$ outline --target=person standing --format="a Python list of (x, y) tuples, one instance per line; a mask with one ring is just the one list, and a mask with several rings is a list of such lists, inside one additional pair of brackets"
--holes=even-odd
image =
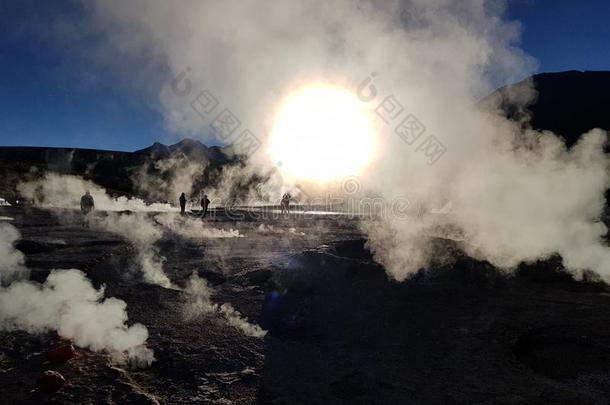
[(285, 193), (282, 197), (281, 202), (281, 213), (283, 214), (285, 213), (290, 214), (290, 208), (289, 206), (291, 197), (289, 193)]
[(210, 202), (210, 201), (207, 196), (205, 194), (201, 200), (202, 213), (202, 217), (205, 218), (207, 215), (208, 210)]
[(87, 217), (95, 208), (94, 200), (89, 191), (88, 189), (85, 194), (81, 198), (80, 204), (81, 212), (82, 212), (84, 216), (84, 220), (83, 225), (86, 226), (87, 224)]
[(186, 197), (184, 192), (180, 194), (179, 200), (181, 211), (181, 215), (185, 215), (186, 201)]

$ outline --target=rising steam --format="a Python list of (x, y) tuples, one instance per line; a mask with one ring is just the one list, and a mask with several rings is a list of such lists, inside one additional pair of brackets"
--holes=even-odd
[[(366, 83), (367, 95), (361, 99), (374, 111), (387, 96), (393, 96), (402, 110), (400, 117), (380, 122), (378, 157), (367, 173), (359, 174), (364, 189), (381, 196), (388, 202), (407, 198), (412, 205), (429, 209), (451, 200), (452, 210), (447, 214), (404, 218), (386, 217), (363, 224), (373, 253), (395, 279), (401, 280), (429, 263), (435, 254), (430, 237), (449, 228), (458, 233), (465, 252), (504, 268), (561, 253), (566, 268), (576, 271), (590, 269), (610, 278), (610, 255), (602, 238), (607, 229), (600, 221), (608, 179), (608, 159), (601, 149), (607, 135), (597, 130), (587, 135), (570, 151), (556, 135), (522, 130), (493, 111), (481, 111), (476, 101), (499, 85), (523, 78), (532, 72), (535, 62), (518, 48), (520, 25), (504, 17), (504, 1), (414, 0), (261, 1), (247, 0), (215, 2), (185, 1), (178, 4), (162, 1), (115, 1), (96, 1), (91, 18), (109, 41), (103, 52), (155, 57), (150, 69), (169, 69), (176, 80), (160, 90), (160, 102), (170, 129), (184, 133), (199, 133), (206, 141), (214, 139), (207, 120), (190, 106), (202, 90), (209, 90), (222, 107), (229, 108), (262, 142), (264, 147), (250, 158), (251, 165), (273, 166), (264, 152), (277, 105), (286, 92), (309, 82), (331, 82), (356, 89), (359, 83)], [(413, 114), (427, 130), (422, 139), (434, 134), (447, 151), (434, 165), (424, 152), (400, 138), (394, 129), (406, 114)], [(534, 93), (524, 88), (513, 99), (528, 102)], [(231, 143), (232, 137), (220, 141)]]
[(153, 223), (150, 217), (143, 213), (134, 213), (130, 215), (119, 215), (110, 213), (107, 217), (93, 218), (90, 222), (92, 227), (104, 230), (118, 234), (130, 241), (136, 250), (136, 258), (145, 282), (158, 285), (167, 288), (172, 288), (172, 284), (162, 268), (166, 258), (160, 254), (158, 248), (154, 245), (163, 235), (162, 230)]
[(22, 252), (14, 248), (14, 244), (20, 237), (19, 231), (13, 226), (4, 222), (0, 222), (0, 286), (7, 285), (17, 279), (27, 278), (29, 275), (29, 271), (25, 265), (25, 258)]
[[(155, 244), (163, 235), (162, 230), (154, 224), (151, 218), (146, 213), (150, 211), (175, 211), (169, 204), (146, 204), (141, 200), (127, 197), (111, 198), (102, 187), (76, 176), (48, 173), (42, 179), (31, 182), (26, 182), (19, 184), (18, 188), (22, 194), (29, 198), (41, 198), (44, 206), (72, 209), (80, 209), (80, 197), (88, 190), (94, 198), (96, 209), (106, 211), (107, 215), (88, 218), (89, 226), (98, 229), (118, 234), (130, 241), (136, 250), (136, 258), (144, 279), (147, 283), (156, 284), (166, 288), (173, 287), (163, 270), (163, 264), (165, 259), (159, 252)], [(122, 215), (116, 211), (135, 211), (129, 214)]]
[(264, 337), (267, 333), (257, 325), (249, 323), (230, 303), (217, 304), (212, 302), (212, 298), (214, 291), (208, 285), (205, 279), (201, 278), (194, 272), (188, 280), (184, 293), (186, 300), (184, 307), (184, 315), (187, 320), (191, 320), (202, 314), (218, 314), (222, 316), (229, 325), (239, 330), (247, 336), (258, 337)]
[(162, 213), (164, 214), (159, 214), (154, 217), (155, 221), (180, 236), (185, 238), (196, 239), (207, 239), (245, 237), (236, 229), (227, 229), (229, 230), (214, 228), (206, 225), (198, 218), (192, 218), (179, 216), (169, 213)]
[[(95, 351), (106, 351), (118, 362), (138, 366), (150, 365), (153, 360), (153, 352), (145, 346), (148, 335), (146, 327), (140, 324), (127, 325), (126, 302), (115, 298), (104, 298), (104, 286), (97, 291), (82, 271), (72, 269), (68, 270), (53, 270), (43, 284), (22, 280), (14, 281), (7, 287), (0, 286), (0, 330), (24, 330), (30, 333), (40, 333), (52, 330), (57, 332), (61, 337), (69, 339), (77, 345)], [(6, 274), (5, 269), (13, 269), (14, 272), (23, 271), (23, 256), (13, 248), (13, 242), (20, 236), (18, 230), (11, 225), (3, 224), (0, 242), (0, 252), (4, 253), (0, 258), (0, 266), (3, 270), (2, 276)]]
[(141, 199), (122, 196), (115, 198), (110, 197), (104, 188), (92, 182), (77, 176), (47, 172), (44, 177), (38, 180), (20, 183), (17, 188), (20, 194), (44, 207), (67, 208), (76, 209), (80, 207), (80, 198), (89, 190), (95, 201), (96, 209), (108, 211), (137, 211), (144, 212), (177, 211), (177, 209), (168, 204), (157, 203), (147, 204)]
[[(138, 192), (150, 199), (156, 201), (174, 201), (183, 191), (187, 196), (193, 193), (193, 187), (194, 179), (203, 174), (205, 166), (205, 162), (198, 162), (192, 161), (182, 154), (178, 156), (157, 160), (151, 163), (140, 166), (132, 175), (130, 179)], [(153, 166), (155, 171), (151, 173), (149, 165)], [(159, 203), (153, 207), (159, 208)], [(166, 209), (157, 211), (166, 211)]]

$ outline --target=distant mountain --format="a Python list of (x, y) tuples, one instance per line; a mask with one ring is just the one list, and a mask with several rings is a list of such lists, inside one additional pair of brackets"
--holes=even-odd
[[(601, 128), (610, 131), (610, 71), (567, 71), (566, 72), (537, 74), (521, 82), (500, 88), (489, 96), (482, 100), (481, 104), (485, 106), (497, 106), (509, 118), (523, 122), (528, 120), (532, 128), (540, 130), (549, 130), (563, 137), (568, 145), (574, 144), (582, 134), (594, 128)], [(525, 109), (521, 108), (524, 91), (532, 84), (536, 90), (537, 95)]]
[(169, 158), (171, 154), (171, 150), (170, 150), (169, 146), (162, 144), (156, 141), (154, 144), (148, 147), (134, 152), (135, 154), (146, 155), (154, 159), (162, 159)]
[[(74, 148), (32, 147), (0, 147), (0, 196), (9, 199), (17, 199), (16, 186), (21, 181), (34, 179), (48, 172), (77, 175), (93, 181), (104, 187), (113, 194), (145, 197), (150, 197), (141, 194), (134, 176), (139, 173), (164, 179), (168, 177), (168, 173), (163, 172), (187, 163), (201, 163), (203, 168), (193, 181), (201, 185), (211, 181), (217, 176), (220, 168), (225, 165), (238, 163), (239, 159), (233, 156), (229, 149), (215, 146), (209, 147), (198, 141), (189, 138), (169, 146), (156, 143), (147, 148), (132, 152), (111, 151)], [(176, 164), (168, 164), (158, 165), (159, 161), (176, 162)]]
[(169, 146), (156, 142), (148, 148), (135, 151), (134, 153), (146, 155), (153, 159), (165, 159), (182, 155), (190, 159), (198, 161), (208, 161), (218, 163), (228, 163), (231, 159), (231, 153), (228, 152), (228, 148), (215, 146), (209, 147), (199, 141), (187, 138), (175, 144)]

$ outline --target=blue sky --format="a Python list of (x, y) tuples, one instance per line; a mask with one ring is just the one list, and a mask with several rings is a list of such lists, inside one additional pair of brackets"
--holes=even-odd
[[(45, 1), (1, 0), (0, 6), (0, 145), (47, 146), (79, 147), (118, 150), (134, 150), (145, 147), (156, 141), (164, 142), (179, 135), (166, 133), (161, 115), (157, 110), (157, 102), (155, 93), (145, 94), (137, 91), (86, 50), (95, 46), (100, 39), (93, 32), (77, 41), (70, 41), (70, 50), (57, 45), (57, 35), (45, 35), (45, 28), (53, 27), (54, 32), (75, 29), (82, 20), (82, 4), (69, 1)], [(571, 70), (610, 70), (610, 0), (575, 1), (554, 0), (512, 0), (509, 4), (508, 17), (523, 22), (522, 48), (540, 62), (539, 72)]]
[(579, 1), (557, 0), (514, 0), (509, 3), (509, 18), (521, 21), (523, 25), (522, 48), (528, 53), (536, 58), (540, 62), (539, 72), (552, 72), (570, 70), (610, 70), (610, 0), (583, 0)]

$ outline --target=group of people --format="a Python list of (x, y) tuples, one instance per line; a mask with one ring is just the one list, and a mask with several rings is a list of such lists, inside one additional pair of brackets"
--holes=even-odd
[[(95, 209), (94, 199), (88, 190), (81, 198), (80, 205), (81, 211), (86, 219), (91, 212)], [(285, 193), (282, 197), (280, 205), (282, 214), (286, 213), (290, 214), (290, 204), (291, 196), (289, 193)], [(208, 212), (210, 201), (207, 195), (205, 195), (200, 199), (201, 211), (201, 216), (205, 218)], [(181, 215), (186, 215), (186, 208), (187, 198), (184, 192), (180, 194), (179, 200)]]
[[(82, 213), (86, 219), (91, 212), (95, 210), (95, 203), (93, 197), (88, 189), (85, 194), (81, 197), (80, 204), (80, 208)], [(200, 200), (202, 217), (206, 217), (208, 212), (210, 201), (206, 195)], [(182, 193), (179, 198), (179, 201), (182, 215), (185, 215), (186, 204), (187, 200), (185, 193)]]
[[(200, 202), (201, 208), (201, 216), (205, 218), (207, 215), (210, 202), (210, 201), (207, 196), (208, 195), (204, 195), (201, 200)], [(184, 192), (180, 194), (179, 200), (181, 212), (181, 216), (186, 214), (186, 207), (187, 199), (185, 194)]]
[[(283, 214), (290, 214), (290, 201), (292, 197), (289, 193), (285, 193), (282, 197), (280, 204), (281, 212)], [(200, 202), (201, 206), (202, 217), (206, 217), (208, 212), (210, 201), (206, 195), (204, 195)], [(180, 194), (179, 200), (181, 211), (181, 215), (186, 215), (186, 208), (187, 198), (184, 192)]]

